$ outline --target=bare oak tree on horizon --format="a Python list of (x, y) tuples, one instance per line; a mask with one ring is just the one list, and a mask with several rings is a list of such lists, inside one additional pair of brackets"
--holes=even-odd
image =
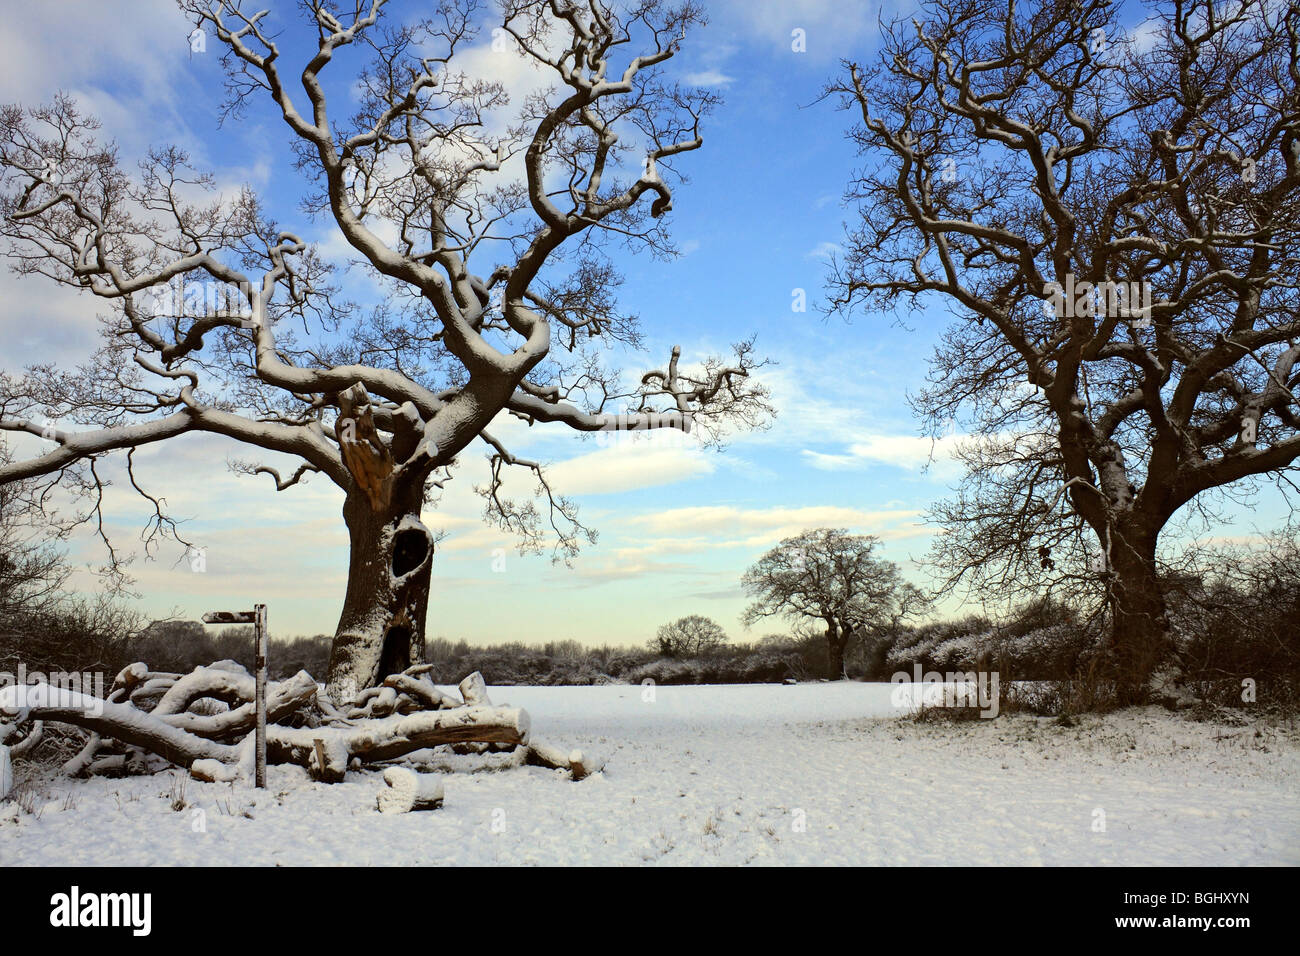
[[(194, 197), (213, 184), (176, 148), (154, 148), (133, 176), (69, 96), (39, 108), (6, 107), (0, 115), (0, 224), (16, 271), (82, 290), (111, 307), (95, 359), (75, 373), (45, 366), (0, 379), (0, 430), (43, 436), (55, 447), (32, 458), (0, 464), (0, 485), (36, 479), (103, 492), (95, 462), (111, 452), (134, 449), (199, 431), (301, 460), (289, 475), (255, 461), (238, 466), (287, 490), (308, 475), (322, 475), (343, 490), (351, 550), (347, 588), (327, 675), (333, 694), (370, 687), (422, 659), (435, 540), (420, 513), (466, 451), (480, 442), (490, 458), (485, 517), (535, 547), (551, 535), (559, 556), (572, 555), (588, 532), (569, 501), (551, 491), (539, 463), (517, 458), (488, 428), (499, 414), (584, 432), (626, 428), (691, 428), (713, 442), (725, 427), (757, 425), (770, 413), (750, 342), (739, 343), (734, 359), (710, 358), (688, 369), (675, 347), (667, 362), (629, 387), (601, 359), (612, 345), (640, 347), (639, 320), (617, 306), (618, 275), (604, 247), (613, 240), (660, 255), (674, 254), (664, 225), (678, 158), (701, 146), (700, 123), (716, 103), (713, 93), (672, 83), (662, 69), (704, 18), (698, 6), (642, 0), (624, 11), (561, 0), (505, 0), (494, 39), (536, 64), (553, 83), (511, 112), (504, 86), (457, 70), (457, 55), (475, 41), (480, 12), (474, 0), (447, 0), (420, 21), (398, 19), (385, 0), (302, 3), (296, 43), (311, 48), (296, 65), (268, 25), (268, 12), (233, 0), (183, 0), (181, 8), (225, 52), (227, 120), (266, 104), (287, 127), (299, 173), (311, 191), (303, 206), (342, 236), (388, 291), (384, 304), (367, 312), (344, 300), (318, 248), (279, 227), (250, 188), (229, 199)], [(505, 496), (501, 480), (511, 465), (533, 474), (542, 506)], [(170, 294), (181, 282), (218, 288), (217, 306)], [(359, 101), (350, 117), (330, 108), (329, 88), (354, 90)], [(78, 429), (51, 428), (48, 419), (74, 422)], [(159, 509), (155, 529), (174, 530)], [(347, 52), (365, 64), (335, 65)]]
[(879, 537), (851, 534), (846, 529), (816, 528), (785, 539), (760, 557), (742, 576), (742, 588), (753, 600), (742, 617), (747, 627), (763, 619), (782, 616), (798, 625), (824, 626), (827, 649), (827, 679), (836, 680), (846, 677), (845, 656), (854, 641), (895, 631), (910, 618), (926, 609), (929, 603), (916, 586), (903, 580), (897, 564), (878, 555)]
[(913, 400), (932, 435), (945, 435), (955, 421), (971, 421), (976, 435), (958, 453), (971, 470), (955, 498), (937, 508), (936, 556), (956, 581), (997, 593), (1086, 585), (1105, 592), (1115, 673), (1123, 701), (1143, 700), (1173, 650), (1158, 550), (1162, 531), (1181, 509), (1208, 508), (1210, 492), (1231, 493), (1266, 475), (1285, 485), (1300, 453), (1300, 69), (1300, 7), (1255, 0), (1228, 3), (1182, 0), (1153, 8), (1139, 41), (1120, 29), (1117, 5), (1101, 0), (1016, 5), (1005, 0), (926, 0), (915, 18), (888, 25), (875, 64), (844, 63), (844, 75), (826, 91), (858, 118), (850, 134), (868, 163), (846, 193), (860, 211), (830, 282), (834, 311), (945, 303), (957, 318), (938, 346), (929, 387)]

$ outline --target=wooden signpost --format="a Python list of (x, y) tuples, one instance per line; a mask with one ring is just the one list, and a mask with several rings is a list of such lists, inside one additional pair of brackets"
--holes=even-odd
[(13, 777), (11, 765), (10, 748), (4, 745), (0, 745), (0, 799), (7, 797), (13, 788)]
[(268, 656), (267, 615), (266, 605), (257, 603), (252, 611), (215, 611), (203, 615), (202, 620), (205, 624), (253, 624), (255, 628), (255, 697), (256, 719), (255, 742), (255, 787), (264, 789), (266, 785), (267, 661)]

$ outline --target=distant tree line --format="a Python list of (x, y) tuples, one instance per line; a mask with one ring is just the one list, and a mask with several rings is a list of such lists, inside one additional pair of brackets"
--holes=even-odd
[[(947, 621), (915, 621), (926, 602), (877, 551), (877, 540), (836, 529), (814, 529), (785, 540), (763, 556), (744, 576), (744, 588), (757, 599), (744, 617), (752, 622), (780, 616), (791, 622), (793, 634), (772, 634), (751, 642), (732, 642), (720, 624), (695, 613), (662, 625), (645, 647), (587, 646), (574, 640), (533, 643), (517, 641), (483, 645), (440, 639), (429, 641), (425, 655), (435, 681), (451, 685), (475, 669), (495, 684), (584, 685), (653, 681), (659, 684), (736, 683), (826, 679), (889, 680), (895, 673), (997, 670), (1004, 681), (1052, 681), (1068, 687), (1086, 686), (1091, 707), (1108, 700), (1096, 676), (1105, 653), (1105, 624), (1050, 594), (996, 616), (975, 614)], [(252, 667), (253, 643), (249, 627), (210, 627), (184, 619), (149, 621), (112, 592), (88, 597), (63, 592), (69, 569), (61, 554), (38, 536), (23, 533), (14, 499), (0, 496), (0, 671), (100, 671), (110, 676), (134, 661), (146, 661), (154, 669), (181, 672), (225, 658)], [(1178, 661), (1187, 679), (1208, 698), (1239, 702), (1245, 682), (1274, 700), (1293, 699), (1300, 682), (1300, 530), (1293, 528), (1270, 537), (1265, 548), (1197, 548), (1198, 571), (1190, 574), (1187, 562), (1162, 585), (1169, 597)], [(317, 676), (327, 673), (331, 636), (272, 637), (270, 667), (275, 679), (303, 670)]]

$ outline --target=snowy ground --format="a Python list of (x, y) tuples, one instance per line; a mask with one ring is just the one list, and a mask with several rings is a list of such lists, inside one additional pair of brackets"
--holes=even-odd
[(537, 739), (607, 755), (606, 773), (575, 783), (542, 768), (483, 769), (483, 758), (453, 758), (457, 771), (445, 777), (446, 805), (438, 811), (393, 816), (377, 814), (378, 773), (353, 773), (340, 785), (315, 784), (296, 768), (271, 767), (268, 791), (184, 780), (181, 774), (119, 780), (54, 781), (22, 810), (13, 801), (0, 805), (0, 865), (242, 864), (1295, 864), (1300, 863), (1300, 729), (1267, 725), (1240, 727), (1188, 722), (1153, 708), (1085, 719), (1075, 728), (1023, 715), (942, 725), (897, 719), (889, 685), (839, 684), (659, 687), (651, 703), (637, 686), (578, 688), (505, 687), (492, 690), (493, 701), (527, 707)]

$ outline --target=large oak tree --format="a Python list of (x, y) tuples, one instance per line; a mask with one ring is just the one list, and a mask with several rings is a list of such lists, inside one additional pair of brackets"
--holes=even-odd
[(1157, 551), (1162, 531), (1180, 510), (1206, 506), (1208, 492), (1237, 490), (1256, 476), (1284, 480), (1300, 455), (1300, 297), (1300, 7), (1268, 0), (1173, 0), (1154, 5), (1141, 29), (1127, 35), (1110, 0), (1026, 3), (1003, 0), (926, 0), (916, 18), (889, 26), (874, 64), (849, 63), (829, 92), (858, 117), (852, 133), (868, 163), (848, 189), (860, 212), (832, 281), (835, 309), (947, 306), (957, 320), (942, 337), (929, 387), (915, 402), (933, 434), (944, 434), (958, 420), (972, 422), (979, 438), (963, 446), (970, 474), (956, 498), (939, 509), (939, 554), (953, 576), (998, 589), (1090, 582), (1104, 590), (1111, 616), (1112, 652), (1122, 697), (1140, 699), (1172, 647)]
[[(488, 518), (534, 545), (552, 530), (560, 556), (571, 554), (585, 533), (570, 502), (552, 492), (538, 463), (517, 458), (489, 428), (499, 414), (586, 432), (615, 428), (691, 428), (708, 440), (729, 422), (752, 423), (767, 410), (748, 342), (732, 360), (710, 359), (688, 370), (675, 348), (668, 362), (629, 384), (602, 359), (612, 346), (639, 346), (639, 322), (618, 307), (610, 241), (671, 255), (665, 224), (680, 157), (701, 146), (700, 121), (716, 104), (711, 92), (674, 83), (664, 69), (703, 18), (697, 6), (640, 0), (618, 11), (598, 1), (505, 0), (490, 42), (522, 55), (549, 77), (550, 86), (513, 105), (503, 84), (459, 69), (484, 17), (473, 0), (453, 0), (396, 11), (386, 0), (304, 0), (272, 29), (270, 12), (232, 0), (183, 0), (181, 5), (209, 45), (222, 50), (228, 77), (226, 119), (268, 107), (283, 125), (308, 192), (304, 204), (329, 233), (334, 228), (388, 291), (385, 302), (368, 311), (347, 302), (318, 248), (276, 224), (253, 191), (195, 199), (197, 188), (211, 185), (176, 148), (156, 148), (131, 173), (67, 95), (42, 108), (6, 107), (0, 117), (0, 227), (18, 272), (73, 287), (110, 307), (94, 361), (75, 371), (46, 367), (0, 379), (0, 430), (42, 436), (53, 447), (25, 460), (0, 465), (0, 483), (80, 477), (96, 487), (95, 463), (108, 454), (203, 431), (300, 460), (290, 473), (253, 461), (244, 470), (269, 475), (280, 492), (315, 474), (341, 487), (351, 548), (348, 584), (329, 665), (331, 691), (360, 690), (422, 657), (435, 538), (421, 519), (422, 508), (467, 450), (481, 443), (490, 458), (490, 477), (481, 488)], [(537, 497), (510, 498), (502, 490), (503, 473), (512, 466), (534, 473)], [(287, 49), (308, 47), (296, 64)]]

